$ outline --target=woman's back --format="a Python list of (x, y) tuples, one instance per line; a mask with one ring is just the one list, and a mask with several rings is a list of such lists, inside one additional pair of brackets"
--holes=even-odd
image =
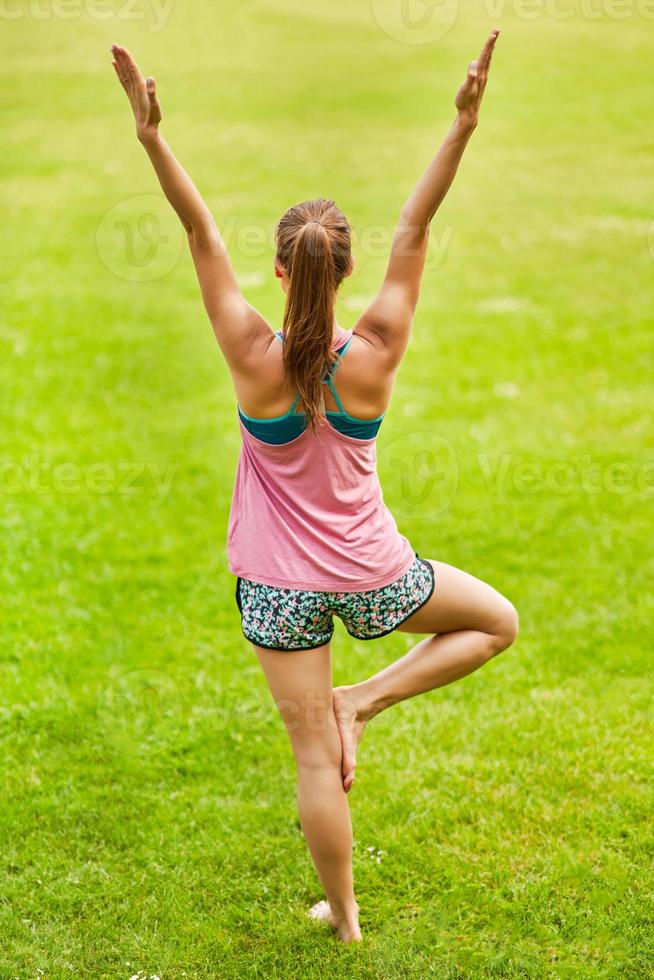
[[(385, 505), (376, 470), (376, 437), (383, 415), (361, 419), (345, 409), (340, 380), (353, 340), (351, 332), (339, 330), (331, 345), (338, 359), (323, 380), (325, 417), (315, 431), (308, 425), (304, 414), (297, 411), (298, 397), (283, 414), (254, 417), (239, 408), (242, 445), (233, 498), (228, 537), (229, 569), (238, 576), (272, 586), (326, 592), (371, 590), (385, 586), (405, 574), (415, 558), (408, 541), (399, 534), (395, 521)], [(265, 411), (272, 410), (269, 397)]]
[[(361, 317), (352, 332), (334, 327), (332, 348), (335, 352), (347, 337), (350, 341), (344, 358), (338, 367), (338, 394), (349, 415), (364, 420), (377, 419), (385, 413), (390, 403), (396, 371), (401, 359), (401, 352), (390, 353), (372, 341), (367, 325), (369, 317)], [(249, 370), (234, 373), (234, 381), (239, 405), (244, 415), (259, 419), (274, 419), (287, 413), (298, 393), (290, 389), (287, 381), (283, 356), (282, 331), (274, 333), (261, 317), (266, 333), (251, 346)], [(322, 393), (327, 411), (339, 409), (329, 386), (324, 386)]]

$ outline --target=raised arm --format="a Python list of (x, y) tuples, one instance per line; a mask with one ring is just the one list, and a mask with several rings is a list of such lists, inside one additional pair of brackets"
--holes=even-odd
[(251, 358), (258, 355), (272, 339), (272, 332), (266, 322), (247, 302), (241, 292), (224, 243), (212, 215), (191, 179), (178, 162), (158, 130), (162, 116), (154, 78), (144, 79), (136, 63), (125, 47), (113, 45), (114, 68), (134, 112), (137, 136), (147, 152), (165, 194), (186, 230), (206, 309), (218, 341), (229, 365), (236, 371), (246, 370)]
[(403, 208), (395, 233), (386, 275), (379, 294), (357, 323), (355, 332), (384, 354), (390, 366), (397, 366), (406, 348), (418, 299), (428, 246), (430, 224), (453, 182), (465, 149), (478, 121), (481, 103), (486, 86), (493, 52), (500, 31), (496, 30), (491, 33), (478, 60), (470, 64), (467, 77), (456, 96), (457, 115), (448, 135)]

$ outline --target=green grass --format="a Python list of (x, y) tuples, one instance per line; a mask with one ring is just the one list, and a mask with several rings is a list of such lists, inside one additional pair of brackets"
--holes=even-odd
[[(352, 950), (306, 924), (302, 911), (321, 895), (295, 817), (293, 760), (255, 657), (241, 635), (223, 545), (238, 441), (232, 387), (205, 319), (188, 256), (176, 260), (177, 227), (161, 207), (160, 278), (133, 283), (112, 272), (124, 239), (100, 223), (110, 209), (135, 196), (158, 193), (109, 64), (109, 42), (125, 42), (159, 82), (167, 136), (232, 236), (234, 260), (250, 300), (278, 324), (282, 308), (268, 244), (275, 219), (288, 205), (314, 194), (335, 195), (358, 234), (357, 271), (342, 293), (341, 321), (349, 327), (379, 282), (384, 260), (362, 241), (373, 224), (390, 230), (399, 207), (445, 130), (461, 72), (492, 24), (481, 4), (467, 4), (450, 33), (432, 46), (397, 44), (377, 27), (369, 4), (330, 0), (174, 4), (165, 29), (152, 33), (141, 20), (25, 16), (3, 22), (2, 171), (6, 200), (1, 263), (0, 375), (2, 435), (0, 732), (4, 770), (0, 813), (0, 977), (322, 978), (647, 977), (652, 974), (651, 594), (654, 473), (652, 402), (651, 136), (645, 66), (650, 62), (652, 23), (641, 16), (527, 20), (508, 4), (483, 121), (434, 232), (445, 253), (427, 279), (414, 336), (379, 443), (387, 499), (417, 550), (485, 577), (516, 602), (523, 628), (516, 648), (454, 687), (427, 695), (377, 719), (365, 739), (353, 804), (356, 882), (366, 943)], [(339, 629), (334, 646), (335, 682), (352, 682), (381, 667), (409, 647), (403, 634), (372, 644), (355, 643)], [(433, 456), (415, 462), (423, 431)], [(140, 203), (122, 205), (135, 222)], [(265, 242), (247, 245), (248, 227)], [(446, 481), (428, 483), (440, 465)]]

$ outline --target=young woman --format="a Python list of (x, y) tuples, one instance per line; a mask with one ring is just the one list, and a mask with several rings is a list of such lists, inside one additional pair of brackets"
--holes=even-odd
[[(384, 504), (376, 472), (375, 441), (407, 343), (419, 295), (431, 223), (452, 182), (477, 120), (499, 31), (493, 31), (456, 97), (457, 116), (444, 142), (402, 210), (382, 289), (351, 331), (337, 324), (334, 311), (337, 287), (353, 270), (349, 223), (332, 200), (311, 200), (290, 209), (279, 222), (274, 270), (287, 297), (282, 331), (276, 333), (243, 296), (211, 213), (158, 131), (162, 116), (153, 78), (144, 79), (126, 48), (113, 45), (114, 67), (135, 114), (137, 135), (150, 158), (164, 192), (186, 230), (206, 309), (234, 380), (242, 440), (228, 535), (229, 568), (237, 577), (237, 598), (245, 636), (252, 642), (289, 733), (298, 773), (298, 803), (301, 826), (327, 897), (308, 913), (330, 923), (345, 943), (361, 939), (352, 876), (352, 832), (347, 794), (353, 785), (357, 748), (367, 721), (394, 704), (462, 678), (511, 645), (517, 634), (517, 613), (509, 601), (488, 585), (442, 562), (418, 559)], [(372, 639), (397, 629), (427, 636), (402, 658), (359, 684), (332, 689), (330, 644), (336, 614), (355, 638)]]

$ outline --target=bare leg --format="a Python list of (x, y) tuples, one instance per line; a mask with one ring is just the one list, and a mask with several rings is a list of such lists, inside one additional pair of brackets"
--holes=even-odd
[(471, 673), (512, 644), (517, 636), (518, 616), (511, 603), (490, 586), (462, 571), (440, 562), (433, 562), (436, 585), (432, 597), (418, 612), (399, 628), (404, 632), (437, 634), (422, 640), (404, 656), (373, 676), (357, 684), (334, 689), (334, 707), (343, 747), (343, 773), (344, 787), (348, 792), (353, 783), (357, 748), (366, 723), (378, 713), (396, 703), (455, 681)]
[(348, 801), (341, 782), (342, 749), (333, 711), (330, 646), (326, 645), (315, 650), (294, 652), (273, 651), (255, 647), (277, 705), (289, 733), (297, 768), (297, 798), (301, 826), (329, 904), (329, 909), (314, 907), (313, 917), (328, 920), (344, 942), (359, 941), (358, 909), (353, 890), (352, 855), (352, 829)]

